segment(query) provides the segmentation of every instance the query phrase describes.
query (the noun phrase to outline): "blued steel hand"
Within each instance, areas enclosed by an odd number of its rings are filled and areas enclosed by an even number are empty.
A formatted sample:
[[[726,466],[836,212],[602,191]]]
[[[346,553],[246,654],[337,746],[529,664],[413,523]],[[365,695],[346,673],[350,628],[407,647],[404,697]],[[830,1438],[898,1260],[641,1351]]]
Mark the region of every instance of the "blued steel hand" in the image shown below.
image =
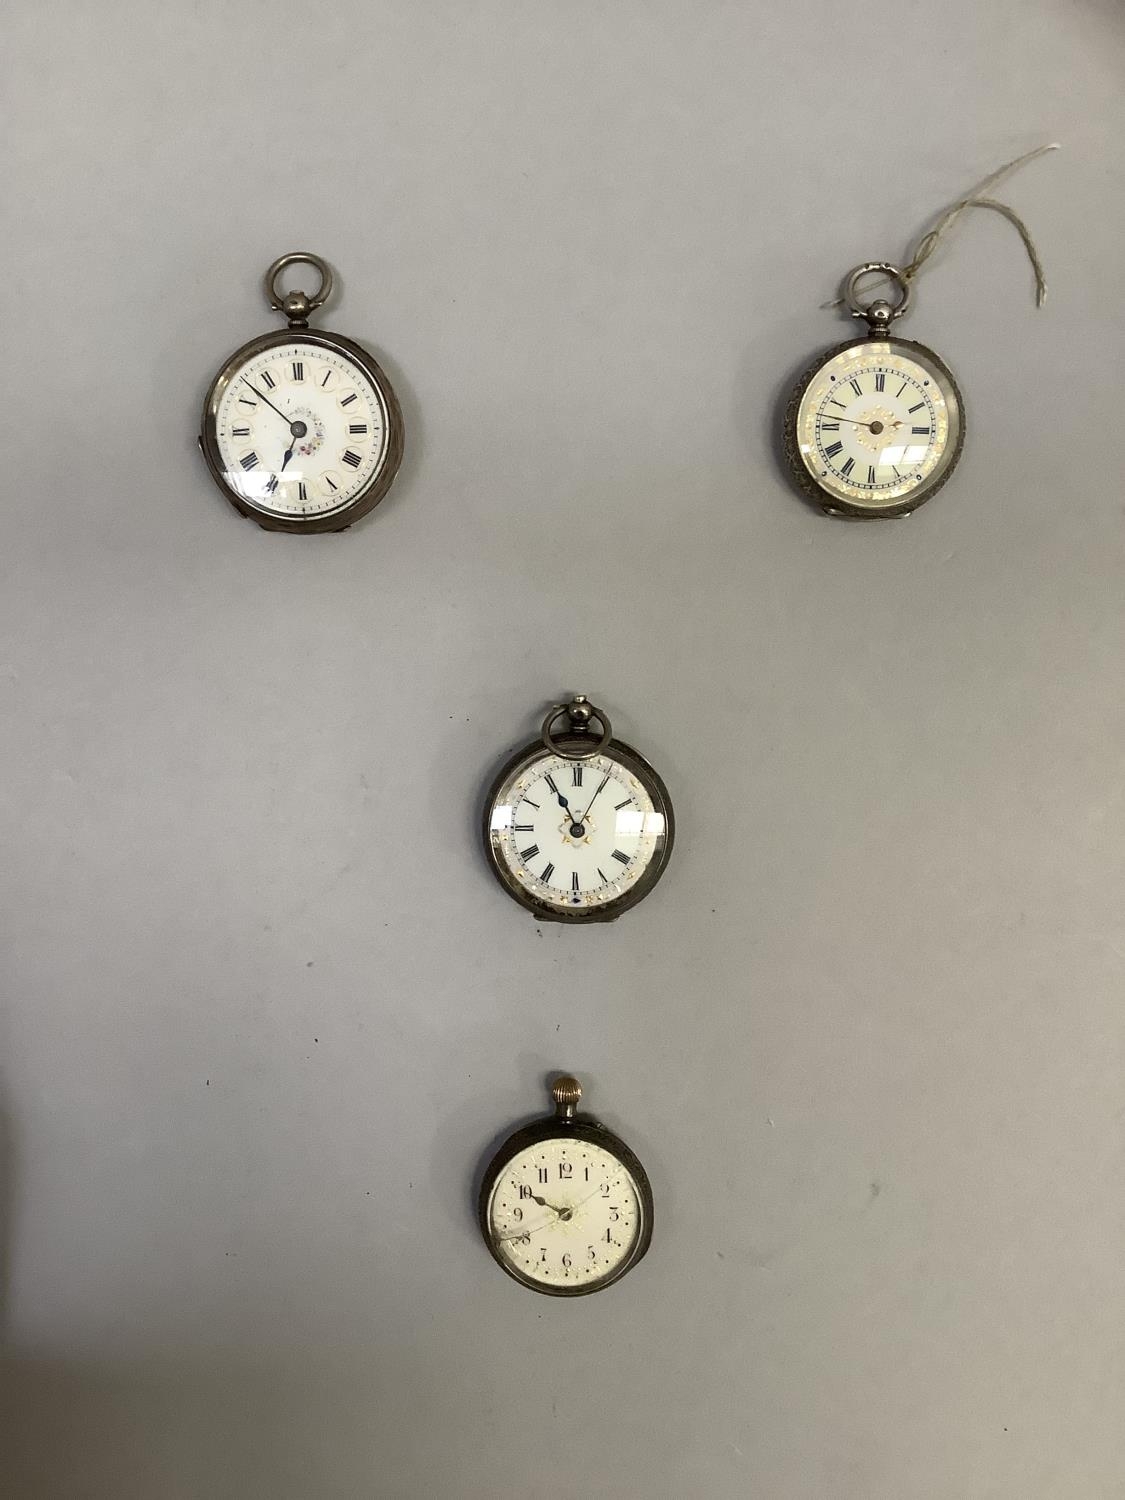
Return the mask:
[[[293,421],[252,385],[252,383],[243,375],[241,378],[261,401],[272,409],[289,424],[291,435],[295,437],[304,436],[307,429],[303,423]]]
[[[553,790],[560,805],[567,813],[571,820],[570,831],[571,838],[583,838],[585,831],[583,820],[579,819],[570,807],[568,800],[557,788],[552,778],[548,777],[548,784]]]

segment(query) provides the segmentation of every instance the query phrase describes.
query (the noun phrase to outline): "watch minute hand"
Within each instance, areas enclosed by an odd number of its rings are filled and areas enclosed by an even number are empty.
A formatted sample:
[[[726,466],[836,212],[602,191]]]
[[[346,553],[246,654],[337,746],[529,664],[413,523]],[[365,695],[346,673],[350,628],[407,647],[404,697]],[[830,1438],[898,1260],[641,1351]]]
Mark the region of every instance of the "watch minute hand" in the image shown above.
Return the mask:
[[[833,416],[828,420],[842,421],[854,425],[870,429],[872,425],[870,422],[860,421],[856,419],[851,419]]]
[[[607,773],[603,778],[581,818],[579,821],[584,824],[595,801],[610,779]]]
[[[831,421],[840,421],[866,428],[874,432],[876,423],[832,416],[827,419]],[[880,431],[894,430],[903,425],[902,420],[888,423],[879,422]]]
[[[601,1193],[601,1184],[592,1192],[588,1194],[575,1205],[573,1212],[575,1212]]]
[[[272,409],[290,425],[291,433],[294,425],[289,417],[278,408],[254,386],[244,375],[241,378],[255,394],[261,400]]]

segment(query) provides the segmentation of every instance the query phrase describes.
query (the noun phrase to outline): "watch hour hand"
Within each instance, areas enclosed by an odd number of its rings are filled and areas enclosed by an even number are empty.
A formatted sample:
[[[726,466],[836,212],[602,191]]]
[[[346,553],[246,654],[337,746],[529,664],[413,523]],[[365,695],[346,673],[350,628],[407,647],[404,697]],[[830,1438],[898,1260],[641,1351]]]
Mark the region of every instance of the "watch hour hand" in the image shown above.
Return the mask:
[[[261,401],[272,409],[288,423],[290,420],[283,412],[248,380],[246,376],[241,376],[243,381]]]
[[[551,776],[547,780],[549,788],[570,819],[570,826],[569,831],[571,837],[577,839],[585,836],[584,819],[580,818],[570,807],[568,800],[558,789]]]
[[[540,1206],[545,1207],[549,1209],[558,1216],[560,1220],[566,1221],[571,1218],[573,1210],[568,1208],[559,1208],[549,1203],[544,1199],[533,1194],[531,1199]]]
[[[549,1210],[556,1217],[549,1220],[545,1219],[538,1224],[509,1231],[499,1236],[500,1242],[508,1242],[530,1237],[557,1222],[568,1222],[572,1216],[573,1210],[564,1208],[560,1209],[538,1196],[532,1194],[532,1199],[536,1204]]]

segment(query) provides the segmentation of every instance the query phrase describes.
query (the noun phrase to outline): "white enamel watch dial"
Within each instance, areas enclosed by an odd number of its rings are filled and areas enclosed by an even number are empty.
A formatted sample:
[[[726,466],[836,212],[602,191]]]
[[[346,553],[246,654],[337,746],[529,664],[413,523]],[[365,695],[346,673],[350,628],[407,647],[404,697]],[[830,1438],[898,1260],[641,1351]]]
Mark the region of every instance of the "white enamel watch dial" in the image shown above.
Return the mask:
[[[555,1286],[602,1282],[630,1258],[640,1231],[642,1217],[638,1192],[632,1177],[617,1157],[591,1142],[557,1136],[527,1147],[506,1165],[492,1192],[489,1208],[490,1230],[501,1253],[529,1279]]]
[[[262,513],[289,518],[323,517],[350,507],[378,474],[387,457],[387,415],[379,391],[358,365],[336,350],[288,340],[251,356],[232,370],[219,402],[216,420],[216,440],[226,482],[249,505]]]
[[[582,1087],[570,1077],[558,1079],[553,1087],[556,1114],[516,1133],[503,1146],[487,1170],[480,1201],[481,1226],[492,1253],[507,1272],[533,1289],[556,1295],[576,1295],[603,1288],[624,1274],[646,1252],[652,1229],[652,1193],[642,1166],[625,1144],[597,1122],[575,1114]]]
[[[304,327],[308,311],[316,304],[297,292],[279,303],[275,294],[277,269],[294,258],[321,265],[314,257],[283,257],[267,275],[272,304],[290,311],[291,328],[252,341],[233,355],[216,378],[205,403],[201,446],[215,480],[236,508],[269,529],[299,532],[341,530],[369,511],[386,493],[402,458],[403,441],[401,412],[385,374],[365,350],[342,336]],[[331,283],[329,274],[318,296],[322,302]]]
[[[570,761],[545,754],[522,769],[501,792],[491,811],[491,829],[498,854],[511,874],[539,898],[566,911],[608,903],[620,898],[651,864],[665,831],[665,819],[638,778],[623,763],[604,753],[584,761]]]
[[[846,346],[815,369],[802,392],[796,415],[796,437],[801,463],[825,498],[866,510],[915,508],[945,476],[961,440],[960,405],[952,378],[929,352],[900,340],[872,340]]]
[[[632,905],[650,890],[665,868],[673,838],[671,806],[665,787],[651,766],[627,745],[589,732],[590,715],[604,723],[603,716],[580,699],[554,710],[541,739],[518,753],[501,771],[487,799],[485,839],[492,868],[510,894],[540,917],[566,921],[608,920]],[[551,739],[548,724],[561,715],[570,715],[570,733]]]
[[[855,315],[867,318],[871,334],[829,350],[806,371],[793,394],[786,417],[786,452],[800,487],[830,513],[860,518],[908,514],[941,487],[959,459],[964,433],[962,403],[953,375],[933,351],[918,343],[890,336],[888,327],[910,304],[910,287],[902,272],[887,262],[858,267],[849,276],[844,300]],[[900,285],[900,299],[894,306],[881,298],[865,305],[856,298],[858,280],[876,271]]]

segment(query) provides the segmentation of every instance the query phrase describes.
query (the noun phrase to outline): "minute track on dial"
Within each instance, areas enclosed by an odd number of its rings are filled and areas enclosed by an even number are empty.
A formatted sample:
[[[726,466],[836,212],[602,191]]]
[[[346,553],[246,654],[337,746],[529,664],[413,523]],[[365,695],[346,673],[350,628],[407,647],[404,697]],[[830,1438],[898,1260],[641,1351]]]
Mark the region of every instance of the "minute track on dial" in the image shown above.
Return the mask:
[[[850,415],[832,398],[821,402],[814,424],[818,450],[828,468],[858,488],[881,490],[897,486],[904,480],[899,466],[912,467],[925,462],[934,430],[933,409],[925,392],[915,388],[921,399],[907,408],[901,397],[911,382],[903,381],[896,397],[887,392],[878,370],[872,391],[861,388],[862,415]],[[926,424],[919,424],[915,415],[923,409],[931,414]],[[857,385],[857,380],[848,380],[849,389]],[[898,407],[898,414],[889,407],[887,401]]]
[[[299,346],[289,344],[265,352],[240,376],[234,390],[245,390],[262,403],[268,422],[290,434],[282,454],[280,431],[273,450],[270,432],[263,430],[257,438],[257,472],[251,482],[234,475],[232,482],[249,503],[268,506],[269,511],[282,515],[314,512],[325,515],[354,503],[377,473],[385,451],[385,427],[377,394],[361,372],[346,361],[306,350],[301,361],[286,358]],[[318,375],[339,375],[344,392],[354,393],[367,418],[361,423],[345,418],[334,390],[324,390]],[[242,411],[241,399],[229,394],[220,406],[218,432],[219,451],[225,455],[243,420],[230,421],[228,411]],[[299,364],[303,378],[284,385],[281,372]],[[262,378],[272,369],[278,377],[271,385]],[[244,455],[236,447],[230,452],[241,461]],[[228,480],[232,472],[228,456]]]
[[[645,863],[649,848],[643,825],[646,813],[652,811],[649,800],[628,785],[624,773],[600,756],[593,766],[599,772],[598,783],[584,810],[579,813],[559,786],[567,770],[565,762],[546,760],[530,769],[523,807],[538,799],[541,809],[533,821],[511,826],[512,844],[525,877],[536,887],[549,887],[548,898],[567,904],[601,890],[608,883],[596,873],[601,863],[615,855],[630,867]],[[617,785],[620,808],[611,809],[607,799],[605,817],[593,816],[598,798],[611,783]],[[519,843],[529,829],[534,835],[533,843]],[[622,843],[630,852],[620,852]]]
[[[957,464],[964,436],[961,398],[951,372],[930,348],[890,333],[892,323],[905,312],[911,301],[910,274],[882,261],[857,267],[847,278],[843,303],[853,315],[868,322],[869,335],[845,341],[816,358],[795,385],[785,415],[785,454],[792,475],[803,494],[829,515],[855,519],[906,516],[941,488]],[[857,289],[863,277],[878,273],[897,287],[897,301],[861,302]]]
[[[941,487],[957,455],[963,435],[956,387],[932,352],[902,339],[856,340],[827,352],[808,372],[794,393],[787,416],[787,452],[793,472],[804,490],[830,512],[866,516],[906,514]],[[854,395],[853,378],[860,386],[861,396]],[[877,388],[877,376],[883,375],[882,389]]]
[[[583,1091],[577,1080],[565,1074],[552,1083],[555,1112],[515,1131],[498,1149],[484,1172],[478,1197],[478,1222],[493,1257],[508,1274],[532,1290],[555,1296],[580,1296],[612,1285],[640,1262],[649,1247],[653,1225],[653,1194],[644,1168],[624,1142],[596,1120],[576,1112]]]
[[[492,869],[509,894],[538,916],[559,921],[609,921],[643,897],[663,872],[672,841],[672,820],[666,792],[655,772],[631,748],[584,730],[587,719],[579,717],[580,732],[542,739],[516,754],[498,776],[485,804],[485,843]],[[575,700],[575,706],[582,711],[585,700]]]

